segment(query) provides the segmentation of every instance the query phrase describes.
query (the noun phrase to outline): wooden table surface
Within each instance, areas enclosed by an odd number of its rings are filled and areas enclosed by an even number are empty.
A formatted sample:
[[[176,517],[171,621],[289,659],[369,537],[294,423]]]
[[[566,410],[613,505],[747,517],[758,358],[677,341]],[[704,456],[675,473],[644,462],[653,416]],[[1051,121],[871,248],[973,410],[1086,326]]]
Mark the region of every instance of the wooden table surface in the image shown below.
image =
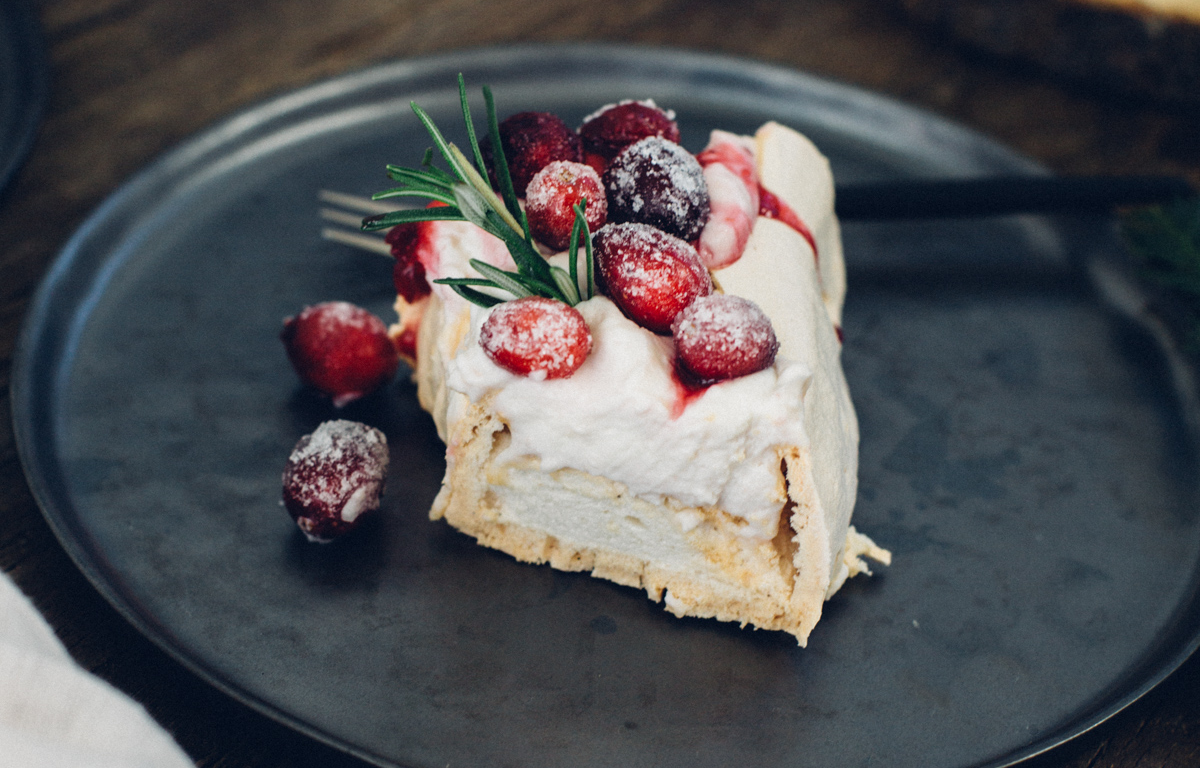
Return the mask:
[[[446,50],[515,41],[604,40],[691,48],[758,58],[874,89],[967,124],[1066,173],[1183,173],[1200,184],[1200,116],[1057,85],[1036,72],[978,57],[911,26],[890,0],[620,0],[610,3],[430,0],[46,0],[38,5],[50,62],[52,90],[45,120],[29,158],[2,201],[0,226],[0,412],[7,413],[12,350],[24,313],[41,276],[73,229],[129,176],[161,152],[222,117],[276,93],[374,63]],[[193,676],[127,625],[76,570],[37,511],[19,467],[8,417],[0,425],[0,566],[31,596],[81,663],[143,703],[201,766],[349,766],[361,764],[248,710]],[[1153,692],[1106,724],[1029,765],[1090,768],[1200,765],[1200,658],[1194,658]]]

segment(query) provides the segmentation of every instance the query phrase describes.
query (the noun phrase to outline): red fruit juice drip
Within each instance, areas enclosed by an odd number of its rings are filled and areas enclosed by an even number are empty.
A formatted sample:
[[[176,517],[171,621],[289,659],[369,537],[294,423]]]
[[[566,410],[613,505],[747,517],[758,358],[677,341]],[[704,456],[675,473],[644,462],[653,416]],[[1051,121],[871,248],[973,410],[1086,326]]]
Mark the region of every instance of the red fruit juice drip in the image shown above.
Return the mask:
[[[814,253],[814,259],[819,260],[816,241],[812,232],[800,217],[783,201],[759,184],[760,206],[759,215],[764,217],[778,220],[797,231],[808,242]]]
[[[672,405],[670,416],[672,420],[677,419],[691,403],[700,398],[714,382],[697,380],[694,376],[685,371],[681,371],[677,363],[672,372],[672,381],[675,387],[675,399]]]

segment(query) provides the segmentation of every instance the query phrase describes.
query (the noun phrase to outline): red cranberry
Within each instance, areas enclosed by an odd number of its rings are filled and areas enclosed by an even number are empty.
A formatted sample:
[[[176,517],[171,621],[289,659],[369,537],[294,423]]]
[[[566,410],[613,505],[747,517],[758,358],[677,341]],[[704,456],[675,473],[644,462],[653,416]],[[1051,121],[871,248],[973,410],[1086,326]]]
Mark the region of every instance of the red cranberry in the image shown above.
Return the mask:
[[[595,153],[584,151],[584,163],[592,167],[599,175],[603,175],[607,167],[607,159],[600,155]]]
[[[522,194],[535,174],[551,162],[559,160],[582,162],[583,158],[582,148],[579,136],[554,114],[546,112],[522,112],[506,118],[499,126],[502,145],[508,165],[514,189],[518,195]],[[491,164],[490,142],[483,142],[486,159]]]
[[[481,327],[479,342],[485,353],[498,365],[513,373],[537,379],[567,378],[579,368],[590,353],[592,338],[585,320],[576,309],[556,300],[532,296],[496,305]]]
[[[391,379],[398,366],[398,354],[387,334],[387,328],[381,320],[367,311],[348,302],[327,302],[306,308],[298,315],[285,319],[281,337],[289,358],[297,372],[304,381],[333,398],[334,405],[340,407],[374,390]]]
[[[427,280],[425,269],[419,257],[419,250],[423,242],[424,222],[413,222],[399,225],[391,229],[385,237],[395,261],[393,271],[393,281],[396,292],[410,303],[430,294],[431,288]]]
[[[757,305],[750,301],[733,295],[713,294],[698,299],[678,314],[672,325],[678,364],[700,382],[735,378],[765,369],[773,363],[779,346],[770,320]]]
[[[585,164],[566,161],[555,161],[537,173],[526,189],[526,211],[531,231],[536,239],[555,251],[563,251],[568,247],[575,220],[574,207],[586,196],[585,218],[591,232],[598,230],[606,222],[607,208],[605,193],[599,176],[593,168]]]
[[[344,420],[335,420],[321,423],[312,434],[302,437],[291,452],[283,474],[283,501],[286,509],[311,542],[327,542],[354,528],[365,514],[378,509],[385,482],[389,459],[386,437],[378,430],[361,423]]]
[[[610,160],[627,147],[646,137],[656,136],[675,143],[680,142],[680,132],[671,115],[648,102],[625,101],[602,109],[585,119],[579,130],[585,152],[596,154],[605,160]]]
[[[609,220],[615,222],[638,222],[648,224],[689,242],[697,239],[709,217],[710,200],[702,169],[696,158],[679,145],[657,137],[643,139],[624,150],[609,164],[603,178],[607,194]]]
[[[631,320],[657,334],[668,334],[675,316],[698,297],[711,294],[712,283],[694,248],[684,241],[644,223],[608,224],[596,233],[593,243],[598,276],[604,291]]]

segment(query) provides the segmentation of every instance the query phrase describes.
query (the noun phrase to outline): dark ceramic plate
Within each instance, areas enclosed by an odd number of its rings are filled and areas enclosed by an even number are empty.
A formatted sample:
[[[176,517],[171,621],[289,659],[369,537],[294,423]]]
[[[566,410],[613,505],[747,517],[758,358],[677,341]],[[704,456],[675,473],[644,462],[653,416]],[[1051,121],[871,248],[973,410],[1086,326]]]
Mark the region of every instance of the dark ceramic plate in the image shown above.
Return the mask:
[[[13,384],[19,445],[32,488],[67,550],[100,591],[142,632],[228,694],[322,740],[384,765],[657,766],[1001,766],[1036,753],[1090,728],[1143,693],[1181,663],[1197,644],[1200,547],[1194,418],[1182,381],[1191,373],[1138,311],[1136,289],[1108,264],[1116,245],[1108,222],[1030,218],[846,225],[850,277],[845,364],[862,424],[861,490],[855,522],[896,555],[892,568],[848,584],[829,605],[806,650],[787,635],[672,617],[635,590],[515,562],[425,518],[443,469],[440,444],[404,380],[344,413],[384,428],[393,447],[392,479],[383,514],[350,539],[326,548],[308,545],[279,507],[279,472],[295,440],[335,412],[299,387],[276,339],[282,317],[311,302],[345,298],[389,315],[390,263],[319,239],[316,194],[323,187],[363,194],[383,187],[385,162],[416,163],[428,143],[407,105],[415,98],[444,126],[458,126],[454,74],[494,87],[501,110],[552,109],[570,122],[621,96],[652,97],[677,110],[687,146],[698,149],[712,126],[745,132],[772,118],[804,129],[830,155],[841,180],[1037,171],[1035,166],[979,136],[878,96],[766,65],[684,52],[574,46],[489,50],[384,66],[307,88],[241,114],[172,151],[128,183],[70,241],[39,292],[21,342]]]
[[[5,0],[0,6],[0,188],[4,187],[20,165],[32,143],[43,112],[47,91],[47,71],[40,30],[34,11],[27,2],[20,0]]]

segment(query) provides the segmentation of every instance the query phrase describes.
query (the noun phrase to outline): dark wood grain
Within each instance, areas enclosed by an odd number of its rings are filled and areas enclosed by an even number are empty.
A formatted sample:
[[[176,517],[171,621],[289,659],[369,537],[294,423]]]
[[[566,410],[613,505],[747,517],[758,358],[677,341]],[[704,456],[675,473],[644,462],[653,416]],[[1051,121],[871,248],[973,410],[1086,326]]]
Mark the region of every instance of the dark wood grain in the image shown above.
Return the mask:
[[[51,101],[34,150],[4,198],[0,216],[0,393],[5,413],[13,346],[30,296],[55,253],[82,219],[124,180],[157,154],[230,112],[287,89],[377,62],[464,47],[516,41],[603,40],[667,45],[730,53],[785,64],[890,94],[970,125],[1066,173],[1177,173],[1200,184],[1200,114],[1074,91],[1028,71],[970,55],[910,25],[889,0],[760,0],[735,4],[719,0],[622,0],[606,3],[439,0],[212,0],[47,0],[39,6],[53,71]],[[34,599],[79,661],[142,702],[202,766],[346,766],[360,764],[258,715],[202,683],[129,627],[77,572],[40,516],[18,466],[9,419],[0,419],[0,566]],[[1031,765],[1100,768],[1200,765],[1200,659],[1194,659],[1140,702],[1080,739],[1034,761]]]

